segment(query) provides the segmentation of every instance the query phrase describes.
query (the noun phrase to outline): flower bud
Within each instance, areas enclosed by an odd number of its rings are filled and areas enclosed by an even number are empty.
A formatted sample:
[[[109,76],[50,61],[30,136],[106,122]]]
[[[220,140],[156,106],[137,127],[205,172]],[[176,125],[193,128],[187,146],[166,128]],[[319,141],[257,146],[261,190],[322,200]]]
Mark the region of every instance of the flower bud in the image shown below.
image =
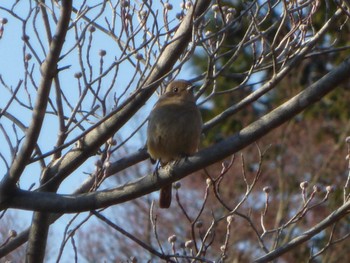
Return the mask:
[[[178,189],[181,188],[181,182],[178,181],[173,184],[174,189]]]
[[[305,189],[308,187],[308,182],[306,181],[304,181],[300,183],[300,188],[304,190]]]
[[[185,247],[188,248],[193,248],[194,244],[193,240],[189,240],[185,242]]]
[[[126,0],[122,0],[124,1],[121,1],[121,6],[124,7],[129,7],[130,3],[130,2]]]
[[[215,5],[212,5],[211,9],[213,10],[211,11],[218,12],[219,12],[220,8],[219,8],[218,4],[213,4]]]
[[[92,25],[91,25],[88,30],[88,31],[92,33],[96,31],[96,27]]]
[[[78,79],[82,77],[82,73],[80,72],[78,72],[74,74],[74,77]]]
[[[237,12],[235,8],[228,8],[227,12],[233,14],[231,15],[235,16]]]
[[[234,221],[234,217],[235,216],[231,215],[226,218],[227,222],[228,223],[232,223]]]
[[[330,185],[329,184],[326,188],[326,191],[330,193],[334,192],[334,186]]]
[[[267,186],[266,185],[263,189],[263,191],[267,194],[269,194],[271,191],[271,187]]]
[[[8,23],[8,19],[6,18],[2,18],[1,20],[0,18],[0,23],[4,25]]]
[[[139,13],[139,14],[141,18],[145,18],[147,16],[148,12],[145,10],[141,10]]]
[[[117,142],[115,139],[111,138],[109,139],[108,139],[107,143],[112,146],[114,146],[118,143]]]
[[[168,242],[171,243],[172,243],[176,242],[177,238],[176,235],[172,235],[168,238]]]
[[[143,54],[139,53],[136,54],[136,59],[139,60],[143,60],[144,56],[143,58]]]
[[[321,191],[320,187],[316,185],[314,185],[313,188],[314,192],[316,192],[316,193]]]
[[[186,1],[185,6],[186,9],[190,9],[192,6],[193,5],[191,1]]]
[[[212,184],[212,180],[209,178],[207,178],[206,181],[207,186],[211,186]]]
[[[102,162],[99,158],[97,161],[96,159],[95,165],[97,168],[101,168],[102,166]]]
[[[29,61],[32,57],[33,56],[29,53],[28,52],[25,56],[25,61]]]
[[[203,222],[200,220],[198,220],[195,224],[196,229],[197,228],[201,228],[203,226]]]
[[[167,2],[168,3],[164,3],[164,8],[167,10],[172,10],[173,8],[172,4],[171,4]]]
[[[184,14],[185,13],[181,12],[176,14],[176,18],[180,20],[183,18]]]

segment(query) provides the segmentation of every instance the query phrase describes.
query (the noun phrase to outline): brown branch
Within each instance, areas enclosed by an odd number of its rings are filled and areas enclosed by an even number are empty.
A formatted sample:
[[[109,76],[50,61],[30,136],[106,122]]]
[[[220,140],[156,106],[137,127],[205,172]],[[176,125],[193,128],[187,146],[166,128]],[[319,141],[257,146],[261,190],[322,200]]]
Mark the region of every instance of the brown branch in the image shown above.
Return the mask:
[[[158,257],[167,261],[168,262],[175,262],[168,257],[161,253],[156,250],[155,249],[136,237],[117,225],[104,216],[100,213],[96,211],[91,211],[91,213],[97,217],[99,219],[120,233],[133,241],[152,254],[156,255]]]
[[[85,135],[84,147],[83,152],[75,149],[64,156],[52,167],[48,171],[47,175],[54,175],[58,171],[62,172],[57,176],[58,180],[50,182],[49,186],[56,186],[67,176],[89,157],[96,152],[97,148],[122,126],[137,110],[137,109],[143,105],[145,100],[153,93],[157,86],[154,85],[150,88],[145,90],[137,96],[128,100],[125,104],[120,107],[120,111],[115,111],[102,121],[99,126],[95,127],[90,133]],[[209,5],[211,1],[203,0],[197,4],[194,12],[193,9],[182,23],[176,33],[173,40],[164,50],[152,72],[151,76],[146,83],[152,83],[161,78],[175,63],[178,57],[187,46],[189,40],[192,34],[193,17],[199,17]],[[110,167],[107,172],[110,175],[114,171],[123,169],[132,163],[141,159],[145,159],[147,155],[146,151],[141,151],[140,154],[136,154],[136,158],[132,158],[127,160],[123,159]],[[0,254],[5,253],[12,249],[17,245],[23,244],[26,240],[29,230],[25,230],[22,238],[17,240],[2,250]],[[90,187],[94,180],[88,180],[76,191],[77,193],[86,192]],[[53,223],[60,215],[51,217],[50,223]],[[110,128],[114,125],[114,129]]]
[[[292,58],[288,65],[282,68],[279,72],[275,74],[273,78],[264,85],[257,90],[253,92],[248,96],[243,99],[238,103],[228,108],[205,124],[203,131],[205,132],[209,130],[213,127],[221,123],[241,109],[252,103],[257,100],[262,96],[272,89],[293,69],[295,69],[295,67],[299,62],[303,60],[313,47],[315,46],[334,23],[334,22],[338,20],[342,13],[341,10],[337,10],[337,12],[328,20],[314,37],[308,43],[294,58]]]
[[[29,160],[38,139],[44,118],[52,82],[53,78],[57,77],[57,66],[68,29],[72,8],[72,0],[63,0],[59,19],[54,37],[49,36],[50,47],[50,51],[41,67],[42,76],[41,83],[38,90],[37,102],[33,110],[33,116],[31,124],[27,132],[24,144],[19,154],[11,167],[9,177],[5,177],[5,180],[2,185],[8,191],[7,187],[11,186],[14,187]],[[29,240],[26,252],[26,262],[30,263],[39,262],[43,262],[44,259],[48,233],[50,222],[49,223],[50,216],[48,213],[36,212],[33,216],[32,224],[29,233]],[[46,12],[43,12],[44,22],[47,19]],[[45,29],[49,30],[49,27]]]
[[[113,163],[107,168],[105,172],[105,176],[108,177],[113,175],[135,164],[148,158],[148,155],[145,149],[143,149],[127,157],[122,158],[117,161]],[[23,231],[15,237],[14,237],[4,246],[0,247],[0,259],[22,245],[27,242],[29,235],[30,228]],[[85,193],[89,191],[95,182],[96,180],[95,176],[92,176],[82,183],[81,186],[72,194],[75,195]],[[64,214],[55,213],[57,214],[52,214],[49,220],[49,224],[53,224],[53,223]]]
[[[8,174],[2,179],[0,187],[0,200],[7,197],[6,193],[10,192],[15,186],[25,168],[26,164],[28,163],[32,153],[36,146],[37,140],[39,136],[44,118],[52,82],[57,73],[57,65],[69,25],[71,10],[71,1],[67,0],[62,2],[61,18],[57,26],[56,32],[50,44],[50,51],[46,58],[44,63],[42,63],[41,68],[42,79],[37,92],[37,97],[33,112],[32,122],[27,130],[23,145],[13,163]]]
[[[43,262],[45,254],[45,248],[46,250],[48,232],[50,223],[49,224],[50,214],[41,212],[35,212],[33,216],[32,223],[29,231],[28,244],[26,251],[26,263],[38,263]]]
[[[317,234],[331,225],[338,221],[345,216],[350,213],[350,201],[348,201],[319,223],[317,224],[309,230],[303,233],[292,240],[286,244],[255,260],[254,262],[261,263],[265,262],[269,262],[275,259],[285,253],[291,250],[297,246],[307,241]]]
[[[55,177],[45,186],[56,187],[61,182],[91,156],[96,153],[99,147],[104,143],[124,125],[144,104],[147,99],[151,96],[158,86],[159,81],[163,79],[175,64],[180,56],[188,45],[193,31],[193,20],[204,12],[211,2],[207,0],[201,0],[195,5],[197,9],[191,9],[180,25],[174,36],[172,41],[166,46],[156,62],[149,76],[143,84],[141,89],[139,89],[114,111],[110,115],[106,116],[101,123],[87,134],[83,139],[81,149],[74,149],[70,151],[51,167],[48,169],[47,173]]]
[[[128,201],[159,189],[160,187],[178,180],[193,172],[219,161],[229,156],[242,149],[293,117],[309,106],[318,101],[344,81],[350,78],[348,73],[350,69],[350,57],[340,65],[318,81],[291,99],[242,130],[237,134],[226,139],[212,146],[202,150],[194,156],[181,160],[176,167],[169,170],[160,169],[157,177],[152,175],[146,176],[134,182],[129,183],[115,189],[78,195],[58,195],[51,193],[42,193],[19,190],[13,194],[13,199],[3,202],[1,208],[5,208],[10,207],[31,210],[58,212],[77,212],[86,211]]]

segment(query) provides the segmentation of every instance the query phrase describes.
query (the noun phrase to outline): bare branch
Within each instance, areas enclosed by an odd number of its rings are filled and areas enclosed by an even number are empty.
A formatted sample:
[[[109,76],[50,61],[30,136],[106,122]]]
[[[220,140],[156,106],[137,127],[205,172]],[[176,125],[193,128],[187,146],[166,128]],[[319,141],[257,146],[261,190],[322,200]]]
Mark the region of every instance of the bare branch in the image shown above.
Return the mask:
[[[56,212],[75,212],[86,211],[103,207],[109,205],[127,201],[153,191],[160,189],[160,187],[180,179],[193,172],[205,167],[233,154],[247,145],[253,142],[273,129],[291,118],[310,105],[318,101],[329,92],[336,88],[340,83],[349,78],[348,72],[350,69],[350,57],[340,65],[314,84],[274,110],[261,118],[242,130],[237,134],[201,151],[197,154],[184,160],[180,161],[178,165],[171,170],[161,169],[157,178],[151,175],[142,178],[134,182],[112,190],[93,193],[77,196],[73,199],[69,196],[58,195],[50,193],[28,192],[19,189],[13,199],[3,203],[1,207],[13,207],[32,210]]]

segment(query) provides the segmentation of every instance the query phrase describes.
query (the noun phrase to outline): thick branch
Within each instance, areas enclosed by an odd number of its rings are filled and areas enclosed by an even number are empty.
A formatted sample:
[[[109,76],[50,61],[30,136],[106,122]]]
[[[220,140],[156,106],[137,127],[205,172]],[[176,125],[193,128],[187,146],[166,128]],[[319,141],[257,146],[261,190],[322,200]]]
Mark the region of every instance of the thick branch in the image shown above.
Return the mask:
[[[15,186],[28,162],[35,147],[41,130],[46,110],[49,95],[53,78],[54,78],[57,73],[57,65],[69,25],[71,10],[71,1],[67,0],[62,2],[62,6],[66,7],[61,9],[61,18],[58,23],[55,35],[50,44],[50,51],[47,56],[41,67],[41,73],[42,75],[41,82],[38,88],[36,102],[33,111],[32,120],[28,129],[27,130],[23,145],[18,154],[14,160],[9,172],[2,181],[0,187],[2,194],[6,191],[11,191]]]
[[[8,202],[4,208],[11,207],[29,210],[47,211],[54,212],[67,212],[71,213],[76,212],[87,211],[125,202],[157,190],[162,186],[178,180],[195,171],[217,162],[231,155],[257,140],[272,130],[290,119],[303,110],[319,100],[324,96],[350,77],[348,73],[350,70],[350,59],[348,58],[340,65],[314,84],[277,108],[271,112],[242,130],[237,134],[201,151],[194,156],[181,161],[173,170],[161,169],[158,176],[149,175],[138,180],[112,190],[103,191],[78,195],[59,195],[52,193],[44,193],[24,191],[19,191],[14,194],[14,198]]]
[[[57,186],[60,182],[80,166],[83,162],[97,151],[99,147],[111,137],[139,110],[158,87],[158,83],[172,68],[177,61],[179,57],[188,45],[192,35],[194,18],[200,17],[212,2],[208,0],[199,0],[195,6],[195,10],[191,9],[181,23],[172,40],[164,49],[148,78],[145,82],[142,89],[132,96],[127,100],[103,122],[88,133],[84,138],[81,149],[73,149],[61,158],[47,173],[55,176],[48,184]]]
[[[42,76],[41,83],[38,90],[38,95],[36,105],[33,112],[32,122],[26,134],[26,139],[21,151],[11,168],[9,180],[4,183],[5,190],[8,190],[8,184],[14,186],[24,169],[36,144],[42,125],[45,114],[52,81],[57,73],[57,66],[65,38],[68,30],[72,8],[72,0],[63,0],[60,12],[60,18],[58,22],[55,34],[52,38],[49,35],[50,43],[50,50],[45,61],[41,67]],[[47,238],[49,226],[49,213],[34,213],[32,223],[29,234],[29,240],[26,252],[26,262],[43,262],[45,254],[45,250],[47,242]],[[44,21],[46,21],[45,12],[44,10]]]
[[[111,176],[119,172],[148,158],[148,154],[144,148],[139,151],[134,153],[127,157],[121,159],[111,164],[111,165],[106,171],[106,177]],[[31,228],[28,228],[20,233],[4,246],[0,247],[0,259],[22,245],[27,242]],[[94,177],[90,177],[72,194],[75,195],[85,193],[89,191],[95,182],[96,178]],[[59,218],[64,214],[62,213],[56,213],[51,215],[47,223],[52,224]]]
[[[318,32],[305,46],[295,57],[291,59],[287,65],[279,72],[267,83],[243,99],[238,103],[226,109],[220,114],[216,116],[205,124],[203,131],[205,132],[209,130],[216,125],[223,122],[241,109],[252,103],[257,100],[275,87],[291,70],[295,69],[295,66],[302,61],[305,57],[320,40],[329,29],[333,26],[334,22],[338,20],[342,13],[342,12],[339,8],[332,17],[331,16]]]
[[[34,212],[32,222],[29,232],[29,242],[27,243],[26,256],[26,263],[38,263],[44,261],[45,253],[47,243],[47,239],[50,223],[50,214],[41,212]]]

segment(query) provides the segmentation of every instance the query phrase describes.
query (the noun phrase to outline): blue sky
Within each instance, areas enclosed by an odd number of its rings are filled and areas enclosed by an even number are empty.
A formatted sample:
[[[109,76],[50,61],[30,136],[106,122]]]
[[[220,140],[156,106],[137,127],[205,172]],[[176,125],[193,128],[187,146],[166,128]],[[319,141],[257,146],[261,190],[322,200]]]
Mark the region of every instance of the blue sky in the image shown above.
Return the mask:
[[[0,39],[0,73],[5,82],[11,87],[15,89],[20,79],[25,79],[24,72],[22,30],[22,24],[17,20],[3,10],[0,10],[0,18],[7,18],[8,22],[4,27],[4,33],[2,39]],[[78,100],[77,85],[77,81],[73,75],[80,70],[76,50],[59,63],[59,67],[71,66],[69,68],[60,73],[60,77],[62,88],[66,94],[69,94],[69,98],[72,103]],[[98,54],[101,49],[107,50],[107,54],[104,58],[105,65],[112,63],[116,57],[120,55],[115,42],[111,40],[104,34],[97,31],[93,35],[94,39],[91,48],[91,62],[95,68],[98,68],[100,56]],[[52,149],[56,141],[58,129],[58,123],[55,116],[46,116],[41,134],[40,133],[39,144],[43,152],[48,151]],[[86,177],[85,171],[88,173],[94,170],[94,157],[92,157],[86,163],[76,170],[70,178],[63,183],[59,191],[61,193],[71,193]],[[61,218],[51,227],[50,232],[49,245],[55,247],[51,250],[52,254],[47,262],[55,262],[57,251],[62,239],[62,233],[64,228],[72,216],[68,215]],[[133,129],[139,125],[140,121],[145,119],[157,98],[155,94],[139,112],[120,132],[121,136],[125,138]],[[20,184],[21,188],[26,189],[34,182],[38,185],[38,181],[40,173],[40,168],[38,164],[33,164],[28,167],[21,178]],[[120,68],[115,86],[118,94],[118,87],[122,91],[129,81],[134,69],[123,63]],[[26,126],[29,125],[31,117],[31,111],[25,109],[17,103],[13,103],[8,111],[22,121]],[[32,24],[28,23],[27,28],[30,41],[40,58],[44,58],[44,55],[32,29]],[[145,143],[141,138],[145,138],[144,129],[140,131],[144,135],[137,136],[128,143],[128,146],[136,150]],[[4,136],[0,133],[1,154],[3,154],[9,163],[11,158],[9,149]],[[16,211],[23,222],[22,227],[30,226],[31,212],[21,211]],[[71,30],[68,35],[63,49],[63,54],[74,45],[75,41],[73,30]],[[4,107],[10,97],[10,93],[0,84],[0,92],[2,99],[0,102],[0,108]],[[194,76],[190,67],[185,65],[178,78],[188,79]],[[24,16],[28,6],[28,2],[22,0],[14,10]],[[47,47],[46,36],[43,26],[39,23],[36,26],[40,36],[43,36],[45,49]],[[11,135],[12,124],[2,116],[0,122]],[[72,254],[71,246],[69,243],[65,249],[69,251],[61,262],[70,262]],[[39,66],[35,62],[34,71],[34,78],[38,85],[40,78]],[[26,102],[27,98],[27,94],[22,86],[17,96]],[[32,85],[29,82],[28,86],[30,95],[34,102],[36,95]],[[170,15],[174,18],[176,13],[180,11],[180,5],[174,5],[174,9],[170,11]],[[2,176],[6,171],[3,162],[0,166]],[[30,69],[35,61],[35,60],[34,55],[29,62]],[[2,6],[8,5],[8,9],[13,1],[2,3]],[[74,4],[77,8],[82,1],[74,1]],[[105,85],[108,86],[110,77],[106,77]],[[109,100],[111,108],[113,105],[113,96]],[[159,9],[160,5],[158,1],[154,6]],[[52,88],[51,97],[54,100],[54,91]],[[97,21],[103,23],[103,17]],[[31,53],[27,47],[25,53]],[[13,136],[11,139],[14,144],[15,140]],[[47,158],[46,160],[47,164],[51,158]],[[72,132],[72,136],[77,134]],[[66,113],[69,113],[66,107]],[[38,19],[39,22],[43,20]]]

